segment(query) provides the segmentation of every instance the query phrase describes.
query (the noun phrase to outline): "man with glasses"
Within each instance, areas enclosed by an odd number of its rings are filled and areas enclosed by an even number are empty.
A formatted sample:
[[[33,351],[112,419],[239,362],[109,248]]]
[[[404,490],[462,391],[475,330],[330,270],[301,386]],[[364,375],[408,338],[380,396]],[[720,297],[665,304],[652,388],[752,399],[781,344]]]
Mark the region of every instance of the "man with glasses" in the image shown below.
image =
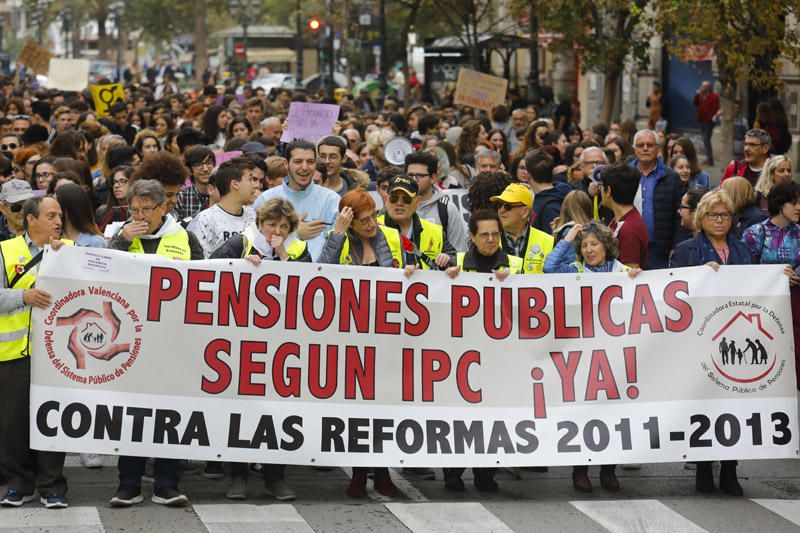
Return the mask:
[[[164,188],[160,182],[152,179],[143,179],[132,182],[127,195],[128,211],[131,217],[114,236],[110,242],[110,248],[139,254],[157,254],[170,259],[185,260],[199,260],[204,258],[202,247],[194,234],[185,230],[169,213]],[[146,457],[120,456],[118,462],[120,486],[110,501],[111,507],[128,507],[142,502],[141,479],[144,473]],[[178,489],[179,475],[179,460],[156,458],[154,465],[155,487],[151,502],[167,506],[185,506],[189,499]]]
[[[554,240],[552,236],[529,225],[530,214],[533,206],[533,195],[527,186],[513,182],[505,188],[501,195],[489,198],[498,208],[498,214],[502,224],[501,239],[501,247],[508,255],[518,257],[523,260],[522,274],[542,274],[545,257],[553,250]]]
[[[179,193],[176,211],[179,220],[192,220],[201,210],[209,208],[209,200],[208,185],[210,177],[215,165],[215,157],[211,149],[201,144],[188,147],[183,156],[185,166],[189,169],[192,185]]]
[[[614,216],[612,211],[604,206],[601,201],[600,190],[600,186],[597,180],[598,176],[596,169],[601,169],[609,163],[608,158],[603,149],[596,146],[587,147],[579,156],[579,165],[583,178],[575,185],[575,189],[584,191],[589,195],[593,203],[594,211],[602,221],[608,224]]]
[[[746,132],[743,145],[744,153],[744,159],[737,161],[732,161],[724,171],[721,182],[731,177],[740,176],[745,178],[755,187],[765,164],[769,156],[772,140],[769,134],[762,129],[752,129]]]
[[[659,151],[658,136],[653,130],[639,130],[634,137],[634,150],[636,158],[629,164],[640,172],[639,190],[634,203],[641,213],[648,235],[648,269],[667,268],[669,256],[680,234],[680,219],[678,212],[685,189],[676,173],[665,165],[658,156]]]
[[[24,233],[24,220],[22,209],[24,202],[34,196],[30,184],[24,181],[15,179],[9,181],[3,185],[0,191],[0,213],[2,213],[2,218],[0,218],[0,241],[11,239]]]
[[[3,154],[5,156],[11,160],[13,160],[22,144],[22,142],[19,136],[13,133],[5,134],[0,139],[0,150]]]
[[[406,175],[417,182],[419,193],[419,205],[416,212],[421,218],[438,225],[442,226],[448,242],[459,252],[467,251],[468,241],[467,228],[463,217],[457,205],[448,198],[436,184],[438,180],[437,174],[439,161],[435,155],[425,152],[415,152],[407,155],[405,159]]]
[[[442,270],[450,266],[455,266],[456,251],[448,241],[441,226],[420,218],[416,211],[419,205],[418,186],[416,181],[404,175],[392,177],[389,182],[387,193],[385,208],[386,213],[379,216],[378,223],[397,230],[410,241],[404,248],[404,265],[415,265],[419,268],[428,269]]]
[[[345,141],[339,136],[331,135],[323,137],[318,143],[317,147],[318,161],[326,166],[327,174],[327,178],[324,183],[324,186],[342,196],[357,186],[354,182],[354,178],[348,173],[342,170],[343,165],[347,148]]]

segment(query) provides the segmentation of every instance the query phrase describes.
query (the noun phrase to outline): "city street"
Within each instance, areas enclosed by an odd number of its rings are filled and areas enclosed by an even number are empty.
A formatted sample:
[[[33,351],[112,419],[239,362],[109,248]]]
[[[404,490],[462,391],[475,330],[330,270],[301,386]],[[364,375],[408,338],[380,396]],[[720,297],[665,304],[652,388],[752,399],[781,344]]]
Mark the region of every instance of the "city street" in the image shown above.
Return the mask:
[[[436,482],[403,477],[397,468],[392,474],[403,495],[391,500],[371,491],[369,500],[355,501],[347,498],[344,491],[349,478],[344,468],[323,472],[306,467],[288,467],[287,482],[298,494],[297,501],[282,504],[265,495],[259,477],[251,474],[249,485],[250,499],[236,504],[224,498],[229,480],[205,480],[199,472],[185,476],[180,483],[192,504],[184,509],[164,508],[149,502],[153,484],[143,484],[144,503],[129,509],[110,509],[108,502],[116,487],[115,458],[106,458],[104,469],[85,470],[75,455],[67,460],[70,509],[50,512],[36,502],[19,509],[0,508],[0,531],[109,532],[153,531],[158,532],[346,532],[361,531],[402,532],[532,531],[691,532],[790,532],[800,530],[800,464],[796,461],[747,461],[740,463],[739,478],[745,491],[745,499],[731,498],[718,491],[706,496],[694,491],[694,473],[678,463],[646,465],[639,471],[627,471],[617,468],[623,491],[611,495],[598,486],[596,468],[589,469],[596,492],[584,496],[571,489],[570,468],[554,468],[545,474],[522,470],[518,481],[508,469],[498,473],[499,493],[478,494],[469,480],[464,494],[445,492],[438,469]],[[468,470],[464,480],[472,478]]]

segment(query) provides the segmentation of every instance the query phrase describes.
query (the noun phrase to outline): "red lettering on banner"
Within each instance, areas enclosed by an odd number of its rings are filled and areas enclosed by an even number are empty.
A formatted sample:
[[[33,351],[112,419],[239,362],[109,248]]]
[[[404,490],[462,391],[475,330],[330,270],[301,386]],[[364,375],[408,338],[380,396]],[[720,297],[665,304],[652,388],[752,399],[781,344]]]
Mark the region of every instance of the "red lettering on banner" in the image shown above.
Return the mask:
[[[182,292],[183,280],[179,271],[173,268],[157,267],[153,266],[150,272],[150,280],[148,301],[147,318],[148,321],[160,321],[161,317],[161,303],[167,301],[171,301],[177,298]],[[167,286],[163,286],[165,281],[169,282]]]
[[[204,360],[207,366],[217,374],[217,378],[214,381],[207,379],[204,374],[201,379],[201,390],[206,393],[211,394],[218,394],[224,392],[230,384],[232,377],[232,372],[230,366],[220,359],[220,351],[230,357],[231,345],[230,340],[224,339],[215,339],[208,344],[204,352]]]
[[[561,287],[553,287],[554,300],[553,311],[554,315],[555,333],[556,338],[580,338],[580,328],[576,326],[566,326],[566,313],[565,288]]]
[[[562,398],[564,402],[575,402],[575,396],[574,381],[576,371],[582,355],[582,351],[570,351],[565,362],[563,352],[551,352],[550,356],[555,366],[561,380],[562,388]]]
[[[414,349],[404,348],[402,351],[402,401],[414,401]]]
[[[300,359],[300,348],[297,343],[283,343],[278,349],[275,354],[272,367],[273,380],[275,389],[278,395],[285,398],[291,396],[300,397],[300,388],[301,372],[299,368],[295,367],[286,368],[286,361],[291,355]]]
[[[370,346],[364,347],[364,361],[362,362],[361,356],[357,347],[353,346],[346,346],[345,351],[345,399],[356,399],[356,383],[362,398],[366,400],[374,400],[375,390],[375,347]]]
[[[463,319],[474,316],[480,308],[480,296],[477,290],[471,286],[454,285],[451,290],[451,337],[463,337]]]
[[[412,324],[409,320],[405,320],[405,325],[404,330],[406,335],[413,336],[418,336],[424,334],[428,329],[430,325],[430,313],[426,306],[416,298],[421,296],[427,299],[428,295],[428,285],[421,283],[413,283],[406,289],[405,296],[406,305],[410,312],[414,314],[417,318],[417,322]]]
[[[334,304],[335,300],[335,294],[334,289],[330,281],[324,277],[316,277],[308,282],[303,293],[302,303],[303,307],[302,311],[305,322],[311,330],[318,332],[326,330],[332,322],[336,311]],[[321,291],[323,303],[320,317],[315,316],[314,305],[317,291]]]
[[[479,403],[482,399],[482,393],[481,389],[473,390],[470,385],[469,378],[469,369],[472,364],[476,364],[480,367],[480,352],[471,350],[464,353],[458,361],[456,375],[458,388],[459,392],[464,400],[470,403]]]
[[[261,315],[256,312],[253,313],[253,326],[264,329],[272,328],[280,318],[281,311],[280,304],[276,298],[267,291],[270,287],[278,289],[280,285],[280,279],[278,275],[274,274],[267,274],[262,276],[257,280],[255,288],[255,296],[258,301],[268,309],[266,315]]]
[[[440,350],[426,349],[422,349],[422,401],[426,402],[430,402],[434,401],[434,383],[443,381],[449,376],[451,369],[451,364],[449,356],[446,352]],[[433,367],[436,363],[436,368]]]
[[[582,338],[595,338],[594,322],[593,290],[591,286],[585,286],[580,288],[581,298],[581,310],[582,322],[581,326],[582,334]]]
[[[360,280],[358,291],[356,291],[353,279],[342,279],[340,289],[339,332],[351,332],[351,316],[352,321],[355,325],[355,330],[359,333],[369,333],[370,301],[370,284],[369,280]]]
[[[402,294],[404,285],[400,282],[378,281],[376,283],[375,315],[376,319],[375,328],[375,333],[379,334],[398,335],[401,331],[401,326],[399,322],[393,322],[389,321],[387,315],[400,313],[401,305],[399,301],[390,301],[388,297],[394,294]]]
[[[518,305],[519,319],[519,339],[538,339],[546,336],[550,329],[550,317],[543,311],[547,303],[547,298],[545,293],[541,288],[531,287],[524,287],[519,289],[519,301]],[[531,319],[536,319],[537,323],[536,327],[531,327]]]
[[[204,290],[200,288],[200,283],[211,283],[215,281],[217,272],[208,270],[189,270],[187,275],[185,319],[187,324],[206,325],[213,325],[214,312],[202,312],[198,310],[198,306],[202,303],[212,303],[214,294],[213,290]]]
[[[325,399],[329,398],[336,392],[337,384],[338,362],[338,346],[334,345],[327,346],[326,354],[325,373],[325,386],[321,384],[323,373],[321,369],[321,346],[314,344],[309,347],[309,369],[308,384],[310,393],[316,398],[321,399]]]
[[[495,323],[495,287],[484,287],[484,327],[485,331],[490,338],[497,339],[503,339],[508,337],[511,332],[512,326],[512,290],[509,288],[500,288],[500,325],[498,328]]]
[[[622,324],[618,324],[613,321],[611,315],[611,307],[613,300],[617,298],[622,299],[622,287],[618,285],[611,285],[602,291],[598,304],[598,316],[601,328],[609,335],[614,336],[621,336],[625,334],[625,326]]]
[[[660,322],[658,311],[648,285],[637,285],[633,300],[631,319],[628,334],[637,334],[641,332],[641,325],[648,324],[651,333],[659,333],[663,332],[663,328]]]
[[[234,321],[238,327],[247,327],[249,323],[248,317],[251,275],[250,273],[241,273],[239,279],[239,285],[237,290],[233,272],[220,271],[219,290],[219,312],[218,325],[223,326],[228,326],[230,322],[230,312],[233,312]]]
[[[264,374],[266,369],[266,363],[263,361],[253,361],[253,354],[266,354],[267,346],[267,342],[255,341],[242,341],[240,351],[239,391],[239,395],[264,396],[266,389],[264,383],[252,383],[252,374]]]
[[[665,316],[665,323],[668,330],[672,332],[681,332],[686,330],[690,327],[693,320],[693,312],[692,308],[688,303],[677,296],[678,293],[683,293],[689,296],[688,282],[681,280],[669,283],[665,288],[663,297],[665,304],[679,313],[679,317],[676,321]]]
[[[285,328],[292,330],[297,329],[297,308],[299,289],[299,276],[289,276],[287,279],[287,286],[285,298]]]
[[[590,365],[588,380],[585,398],[586,401],[592,401],[597,399],[598,392],[605,391],[606,395],[609,400],[615,400],[620,398],[619,392],[605,350],[602,349],[598,350],[593,350]]]

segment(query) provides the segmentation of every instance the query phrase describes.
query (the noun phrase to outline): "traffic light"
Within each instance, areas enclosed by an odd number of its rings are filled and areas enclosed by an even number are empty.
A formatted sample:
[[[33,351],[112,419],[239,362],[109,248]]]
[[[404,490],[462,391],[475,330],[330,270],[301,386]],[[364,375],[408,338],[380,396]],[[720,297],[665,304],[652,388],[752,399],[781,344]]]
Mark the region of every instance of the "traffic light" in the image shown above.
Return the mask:
[[[308,27],[311,31],[311,32],[315,34],[319,31],[322,26],[321,22],[318,18],[314,17],[308,21]]]

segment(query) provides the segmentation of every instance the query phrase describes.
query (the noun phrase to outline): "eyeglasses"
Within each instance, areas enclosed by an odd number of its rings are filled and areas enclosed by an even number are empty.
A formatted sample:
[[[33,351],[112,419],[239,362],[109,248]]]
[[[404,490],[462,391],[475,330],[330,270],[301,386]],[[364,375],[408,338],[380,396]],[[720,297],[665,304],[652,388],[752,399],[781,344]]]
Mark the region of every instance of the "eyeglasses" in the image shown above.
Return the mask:
[[[0,148],[4,151],[17,149],[19,145],[15,143],[10,143],[8,144],[0,144]]]
[[[709,212],[705,213],[705,217],[711,218],[717,221],[727,221],[731,219],[733,213],[727,212]]]
[[[523,205],[524,204],[516,203],[512,203],[500,202],[498,205],[498,209],[503,210],[511,210],[518,207],[522,207]]]
[[[389,203],[397,203],[402,200],[405,205],[410,205],[414,199],[404,194],[400,195],[401,194],[394,194],[389,196]]]
[[[656,146],[656,144],[654,143],[645,142],[641,143],[637,143],[635,146],[635,148],[652,148]]]
[[[113,186],[122,185],[127,185],[129,182],[129,180],[125,178],[121,178],[123,179],[117,179],[113,180]]]
[[[496,240],[500,238],[500,233],[498,232],[486,232],[477,234],[478,238],[484,241],[492,240]]]
[[[11,212],[16,213],[20,212],[22,210],[24,202],[16,202],[18,203],[6,204],[10,210]]]
[[[36,173],[35,176],[36,179],[49,179],[53,177],[55,173],[51,172],[43,172],[39,173]]]
[[[215,165],[213,161],[205,161],[192,165],[193,168],[213,168]]]
[[[134,215],[142,215],[146,217],[151,215],[161,204],[160,202],[154,206],[142,208],[128,208],[129,212]]]
[[[426,177],[431,175],[430,173],[418,174],[412,174],[411,173],[407,174],[408,177],[415,180],[415,181]]]
[[[584,165],[594,167],[596,166],[605,164],[605,162],[603,161],[585,161],[581,164]]]
[[[679,210],[688,210],[692,211],[696,209],[686,205],[680,205],[679,208]]]
[[[365,226],[377,222],[377,213],[372,213],[372,214],[365,216],[355,220],[356,223],[357,221],[360,225]]]

